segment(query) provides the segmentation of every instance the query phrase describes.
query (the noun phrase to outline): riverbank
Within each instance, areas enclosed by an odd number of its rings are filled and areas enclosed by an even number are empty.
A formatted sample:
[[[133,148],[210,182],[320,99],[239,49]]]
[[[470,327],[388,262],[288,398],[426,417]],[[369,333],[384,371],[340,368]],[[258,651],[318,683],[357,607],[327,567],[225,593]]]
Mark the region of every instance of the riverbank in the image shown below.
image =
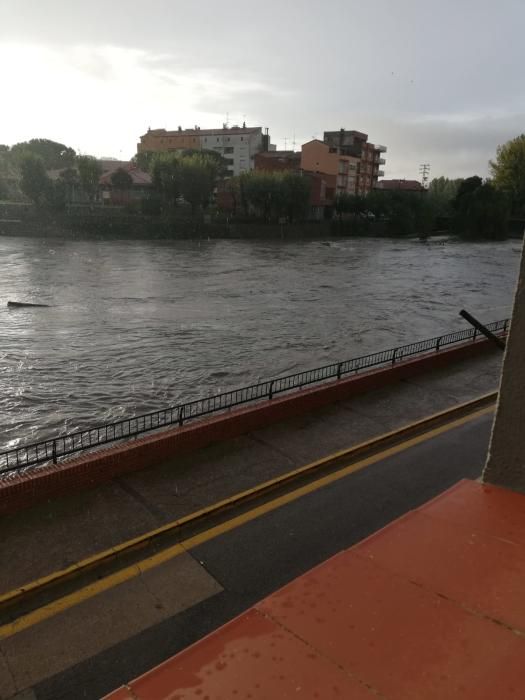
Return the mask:
[[[0,236],[43,238],[60,238],[76,240],[199,240],[303,239],[320,240],[330,238],[345,238],[358,236],[391,238],[388,221],[362,218],[354,218],[288,223],[264,223],[256,220],[234,219],[227,220],[212,215],[193,219],[180,213],[170,216],[141,214],[117,207],[87,206],[73,208],[65,212],[54,212],[48,209],[37,209],[31,205],[14,202],[0,202]],[[509,224],[507,238],[523,238],[525,220],[511,220]],[[450,220],[441,218],[436,220],[435,229],[424,238],[439,235],[450,235]],[[405,236],[394,236],[401,239]]]
[[[201,239],[325,239],[331,237],[347,237],[361,235],[386,236],[386,222],[359,222],[317,221],[286,224],[246,221],[194,220],[174,217],[169,218],[136,214],[129,214],[124,211],[99,209],[54,215],[44,212],[37,216],[33,211],[25,209],[14,213],[11,208],[0,216],[0,236],[22,236],[36,238],[59,238],[79,240],[178,240]]]

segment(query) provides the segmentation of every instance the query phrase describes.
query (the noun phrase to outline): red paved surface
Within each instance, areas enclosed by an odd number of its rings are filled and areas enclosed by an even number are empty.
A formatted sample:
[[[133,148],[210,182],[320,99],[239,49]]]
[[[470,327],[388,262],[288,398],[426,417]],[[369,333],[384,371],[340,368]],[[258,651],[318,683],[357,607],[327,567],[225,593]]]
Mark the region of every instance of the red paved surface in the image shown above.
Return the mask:
[[[111,695],[111,700],[218,699],[319,698],[414,700],[525,698],[525,496],[463,480],[448,492],[302,576],[212,634]]]

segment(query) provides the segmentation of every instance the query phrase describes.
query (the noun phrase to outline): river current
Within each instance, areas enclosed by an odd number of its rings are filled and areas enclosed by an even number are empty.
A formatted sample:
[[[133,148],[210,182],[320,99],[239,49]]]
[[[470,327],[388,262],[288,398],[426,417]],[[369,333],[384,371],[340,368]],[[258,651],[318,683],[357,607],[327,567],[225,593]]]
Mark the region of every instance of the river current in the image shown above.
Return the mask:
[[[0,449],[130,416],[283,374],[315,367],[467,326],[457,313],[464,307],[485,322],[509,316],[519,265],[521,242],[473,243],[380,239],[346,239],[324,243],[316,241],[82,241],[0,237]],[[7,308],[7,300],[46,303],[50,308]]]

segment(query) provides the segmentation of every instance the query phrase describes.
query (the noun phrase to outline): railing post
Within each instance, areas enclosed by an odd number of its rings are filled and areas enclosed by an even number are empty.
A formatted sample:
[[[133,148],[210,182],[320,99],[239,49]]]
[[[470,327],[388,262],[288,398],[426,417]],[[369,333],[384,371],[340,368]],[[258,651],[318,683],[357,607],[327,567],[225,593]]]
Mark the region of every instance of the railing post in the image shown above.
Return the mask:
[[[506,333],[507,331],[508,323],[508,319],[505,319],[503,328],[503,332]]]
[[[397,347],[395,350],[394,348],[392,359],[392,365],[394,365],[396,360],[396,356],[398,349]]]
[[[270,382],[269,393],[269,399],[270,401],[273,397],[273,388],[274,382],[272,381]]]
[[[339,363],[337,369],[337,379],[339,380],[341,377],[341,373],[342,363]]]
[[[56,441],[54,438],[52,445],[52,460],[54,464],[57,464],[57,456]]]
[[[474,328],[473,338],[473,342],[475,342],[477,335],[477,330],[478,329]]]
[[[178,422],[179,426],[182,426],[183,425],[184,417],[184,406],[181,406],[179,410]]]
[[[436,352],[439,352],[440,348],[440,344],[441,344],[442,337],[441,336],[437,338],[436,347]]]

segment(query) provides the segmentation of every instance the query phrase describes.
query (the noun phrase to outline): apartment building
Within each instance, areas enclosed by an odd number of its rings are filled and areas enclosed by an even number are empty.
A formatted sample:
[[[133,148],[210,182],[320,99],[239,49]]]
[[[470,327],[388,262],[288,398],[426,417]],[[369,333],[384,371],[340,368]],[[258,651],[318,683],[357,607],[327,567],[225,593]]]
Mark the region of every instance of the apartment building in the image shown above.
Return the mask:
[[[203,150],[213,150],[221,154],[225,160],[229,176],[236,176],[254,169],[254,159],[258,152],[271,150],[270,139],[267,128],[263,134],[263,127],[232,126],[228,127],[225,123],[221,129],[202,129],[197,126],[192,129],[183,129],[179,126],[177,130],[171,131],[164,129],[149,129],[147,133],[140,137],[140,141],[137,145],[137,152],[174,152],[188,149]]]
[[[332,153],[342,152],[354,157],[358,160],[355,175],[355,194],[364,195],[376,187],[379,177],[384,177],[384,172],[381,168],[385,163],[383,155],[388,150],[385,146],[368,143],[368,135],[360,131],[340,129],[341,130],[324,132],[323,141],[329,148]]]
[[[358,170],[360,159],[344,146],[332,146],[315,138],[302,146],[301,155],[301,169],[307,173],[318,173],[330,176],[335,184],[335,195],[343,193],[355,194],[357,190]]]

